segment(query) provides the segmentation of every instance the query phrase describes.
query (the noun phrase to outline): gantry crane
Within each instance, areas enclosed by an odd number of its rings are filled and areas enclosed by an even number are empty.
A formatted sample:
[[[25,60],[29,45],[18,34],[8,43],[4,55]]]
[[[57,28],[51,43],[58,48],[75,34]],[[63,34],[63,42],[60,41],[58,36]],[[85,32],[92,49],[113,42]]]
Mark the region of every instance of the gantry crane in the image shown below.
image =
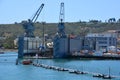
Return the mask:
[[[60,6],[60,12],[59,19],[58,30],[58,34],[61,38],[65,38],[66,36],[65,31],[64,18],[64,3],[62,2]]]
[[[25,30],[25,37],[35,37],[33,32],[34,30],[34,25],[33,25],[36,21],[40,14],[44,6],[44,4],[41,4],[41,5],[38,9],[35,14],[32,18],[33,19],[28,19],[28,21],[24,22],[23,21],[23,26]]]

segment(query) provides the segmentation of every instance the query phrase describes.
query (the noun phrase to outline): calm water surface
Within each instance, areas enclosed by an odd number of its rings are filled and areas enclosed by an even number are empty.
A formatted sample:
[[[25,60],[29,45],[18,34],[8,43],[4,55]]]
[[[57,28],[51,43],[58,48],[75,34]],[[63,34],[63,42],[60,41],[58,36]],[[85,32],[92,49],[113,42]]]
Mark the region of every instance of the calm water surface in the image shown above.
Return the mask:
[[[17,59],[17,54],[14,52],[8,52],[4,54],[0,54],[0,80],[104,80],[100,78],[94,78],[90,75],[83,75],[71,74],[68,72],[56,71],[48,69],[47,69],[40,67],[36,67],[32,65],[23,65],[21,64],[15,65],[16,57]],[[100,73],[108,74],[108,70],[110,66],[111,72],[112,75],[120,76],[120,60],[80,60],[76,59],[78,60],[62,59],[39,59],[39,63],[42,63],[48,65],[61,67],[74,69],[86,71]],[[112,79],[115,80],[120,80],[120,78],[116,78],[118,79]],[[13,56],[8,56],[11,55]],[[35,59],[34,61],[36,61]]]

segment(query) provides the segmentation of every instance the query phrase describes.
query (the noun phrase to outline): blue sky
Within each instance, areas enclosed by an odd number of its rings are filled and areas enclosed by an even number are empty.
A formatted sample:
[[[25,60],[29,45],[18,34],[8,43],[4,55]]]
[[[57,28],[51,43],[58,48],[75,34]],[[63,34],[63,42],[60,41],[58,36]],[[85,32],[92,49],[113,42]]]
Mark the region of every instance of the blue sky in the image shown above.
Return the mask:
[[[80,20],[84,21],[88,21],[92,19],[95,19],[104,21],[114,17],[117,19],[119,19],[120,17],[120,0],[0,0],[0,24],[10,24],[16,22],[21,22],[22,20],[26,20],[32,17],[38,8],[43,2],[45,5],[37,21],[41,22],[44,21],[48,23],[55,23],[59,22],[60,2],[64,2],[65,6],[65,22],[75,22]]]

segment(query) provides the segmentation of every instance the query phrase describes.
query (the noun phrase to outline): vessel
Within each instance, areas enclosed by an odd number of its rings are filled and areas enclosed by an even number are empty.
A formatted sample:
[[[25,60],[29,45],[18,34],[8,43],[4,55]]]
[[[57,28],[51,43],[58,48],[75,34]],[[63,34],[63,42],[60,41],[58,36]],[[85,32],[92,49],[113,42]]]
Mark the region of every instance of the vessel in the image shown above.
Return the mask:
[[[29,65],[33,62],[30,60],[23,60],[22,63],[24,65]]]

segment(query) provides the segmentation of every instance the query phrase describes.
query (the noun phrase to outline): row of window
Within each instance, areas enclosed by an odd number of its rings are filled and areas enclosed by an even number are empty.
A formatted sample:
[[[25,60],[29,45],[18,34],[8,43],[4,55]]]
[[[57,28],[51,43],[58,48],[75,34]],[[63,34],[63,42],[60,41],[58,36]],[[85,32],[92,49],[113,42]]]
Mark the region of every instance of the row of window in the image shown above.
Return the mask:
[[[109,40],[107,39],[111,40],[115,40],[117,38],[111,37],[90,37],[85,39],[92,40]]]

